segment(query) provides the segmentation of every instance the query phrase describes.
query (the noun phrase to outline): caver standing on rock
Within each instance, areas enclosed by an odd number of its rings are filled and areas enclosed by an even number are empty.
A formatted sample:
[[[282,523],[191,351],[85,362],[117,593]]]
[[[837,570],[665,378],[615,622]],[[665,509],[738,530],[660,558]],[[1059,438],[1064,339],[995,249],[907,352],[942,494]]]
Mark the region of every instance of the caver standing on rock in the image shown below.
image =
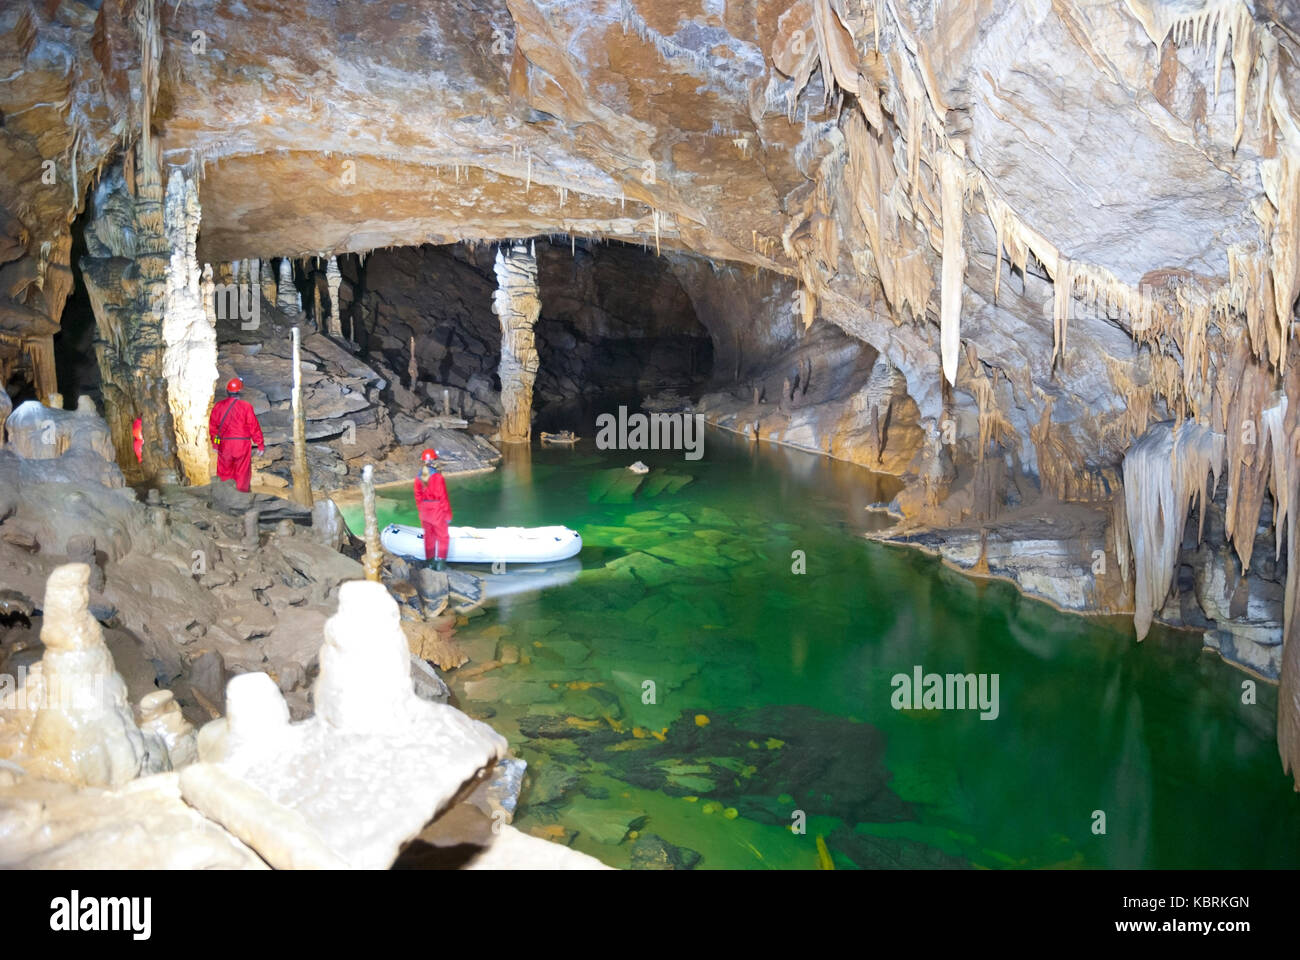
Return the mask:
[[[414,482],[414,497],[424,534],[426,564],[437,570],[445,570],[449,543],[449,525],[452,519],[452,514],[445,481],[437,466],[437,451],[426,448],[421,455],[422,464],[420,472]]]
[[[219,480],[235,480],[238,491],[249,492],[251,484],[251,449],[254,443],[262,453],[265,449],[261,427],[252,405],[238,397],[243,385],[239,377],[234,377],[226,384],[227,397],[214,405],[210,416],[209,431],[213,446],[218,452],[217,476]]]

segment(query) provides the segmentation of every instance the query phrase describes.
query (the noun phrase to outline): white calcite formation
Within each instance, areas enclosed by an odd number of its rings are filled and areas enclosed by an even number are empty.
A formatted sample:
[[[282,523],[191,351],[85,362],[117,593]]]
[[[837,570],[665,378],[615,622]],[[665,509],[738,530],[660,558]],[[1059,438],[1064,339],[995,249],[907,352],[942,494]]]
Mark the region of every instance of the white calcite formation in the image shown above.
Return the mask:
[[[507,251],[498,251],[494,267],[498,285],[494,297],[493,308],[500,322],[502,334],[501,356],[498,369],[501,385],[501,403],[504,411],[499,435],[504,442],[526,442],[531,436],[532,393],[539,362],[535,345],[534,326],[540,312],[536,257],[525,244],[516,244]]]
[[[292,262],[288,257],[280,259],[279,278],[276,297],[276,304],[282,311],[291,316],[296,315],[301,309],[301,297],[293,281],[293,271]]]
[[[262,299],[272,304],[276,303],[277,285],[276,275],[273,264],[270,259],[257,261],[256,277],[260,287]]]
[[[182,800],[176,772],[141,777],[116,789],[80,788],[28,776],[11,784],[12,775],[0,768],[0,868],[105,870],[140,869],[266,869],[266,864],[257,855],[219,825],[208,820]]]
[[[94,411],[93,405],[88,409],[78,405],[77,411],[67,411],[46,406],[30,399],[21,404],[9,415],[6,426],[9,449],[27,460],[54,459],[71,450],[89,450],[110,463],[114,458],[114,447],[106,425]]]
[[[327,621],[314,697],[316,715],[302,723],[290,723],[288,708],[274,682],[264,674],[244,674],[231,681],[227,691],[227,718],[211,723],[200,732],[200,763],[185,769],[180,781],[186,800],[248,844],[273,866],[283,868],[387,868],[405,843],[450,803],[481,769],[506,754],[506,741],[500,735],[449,706],[422,701],[413,692],[408,651],[396,604],[382,584],[355,580],[341,587],[338,613]]]
[[[1134,621],[1138,639],[1146,637],[1153,616],[1168,594],[1191,503],[1205,504],[1217,484],[1224,457],[1224,436],[1191,421],[1176,425],[1169,423],[1154,424],[1130,449],[1124,458],[1124,487],[1128,530],[1135,572],[1135,606]]]
[[[136,725],[124,680],[116,671],[101,628],[88,609],[90,567],[80,563],[57,566],[48,579],[40,638],[46,649],[40,662],[28,672],[22,685],[0,700],[0,757],[8,757],[27,773],[77,785],[120,786],[143,772],[158,772],[171,766],[164,737],[155,732],[145,733]],[[159,717],[153,727],[180,746],[188,732],[184,719]]]
[[[325,272],[329,297],[329,312],[327,324],[327,332],[334,337],[342,337],[343,333],[341,322],[339,295],[342,279],[338,264],[337,257],[333,256],[328,258]]]
[[[205,308],[204,292],[207,287],[197,261],[195,248],[201,215],[197,184],[174,170],[168,180],[164,211],[165,230],[170,253],[166,273],[166,297],[162,327],[164,344],[163,367],[176,438],[177,454],[186,477],[193,484],[206,484],[211,476],[208,430],[208,414],[217,377],[217,346],[214,325]]]

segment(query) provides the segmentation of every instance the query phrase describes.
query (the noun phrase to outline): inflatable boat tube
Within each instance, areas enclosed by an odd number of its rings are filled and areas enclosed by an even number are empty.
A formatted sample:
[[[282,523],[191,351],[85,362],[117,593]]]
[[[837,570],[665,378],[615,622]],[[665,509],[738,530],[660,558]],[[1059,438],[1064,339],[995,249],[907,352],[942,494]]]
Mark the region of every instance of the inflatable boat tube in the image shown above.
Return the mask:
[[[451,526],[449,532],[450,540],[447,561],[455,563],[544,563],[560,561],[576,556],[582,548],[582,537],[575,531],[563,526],[478,528]],[[390,524],[380,532],[381,545],[391,553],[421,560],[426,559],[422,527]]]

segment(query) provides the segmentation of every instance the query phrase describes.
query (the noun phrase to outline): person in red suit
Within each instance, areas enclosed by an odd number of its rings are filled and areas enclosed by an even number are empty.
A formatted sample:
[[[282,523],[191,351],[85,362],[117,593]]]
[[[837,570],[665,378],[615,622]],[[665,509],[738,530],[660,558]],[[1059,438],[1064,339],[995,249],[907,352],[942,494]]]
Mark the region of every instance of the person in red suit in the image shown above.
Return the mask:
[[[142,462],[143,439],[142,426],[142,417],[137,417],[133,422],[132,428],[133,446],[133,450],[138,462]]]
[[[414,498],[424,534],[426,564],[437,570],[445,570],[449,543],[449,525],[452,519],[452,514],[445,481],[437,466],[437,451],[426,448],[421,455],[422,465],[419,475],[414,482]]]
[[[254,443],[262,453],[265,448],[261,427],[251,404],[238,397],[243,385],[238,377],[230,379],[226,387],[228,397],[214,404],[210,417],[209,432],[213,446],[218,452],[217,476],[220,481],[234,479],[238,491],[249,492],[251,481],[251,451]]]

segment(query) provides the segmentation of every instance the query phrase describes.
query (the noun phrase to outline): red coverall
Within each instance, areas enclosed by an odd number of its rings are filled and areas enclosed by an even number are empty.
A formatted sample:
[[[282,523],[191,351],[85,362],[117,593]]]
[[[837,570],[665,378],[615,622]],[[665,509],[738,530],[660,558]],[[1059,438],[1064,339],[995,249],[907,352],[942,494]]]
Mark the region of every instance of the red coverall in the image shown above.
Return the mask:
[[[215,403],[210,416],[209,429],[214,448],[218,451],[217,475],[219,480],[235,479],[237,490],[249,493],[251,480],[251,448],[255,443],[260,451],[264,451],[264,439],[258,420],[251,404],[236,397],[228,397]]]
[[[417,477],[414,481],[414,497],[424,534],[425,559],[446,559],[449,546],[449,525],[453,516],[449,501],[445,480],[441,473],[434,471],[426,482]]]

